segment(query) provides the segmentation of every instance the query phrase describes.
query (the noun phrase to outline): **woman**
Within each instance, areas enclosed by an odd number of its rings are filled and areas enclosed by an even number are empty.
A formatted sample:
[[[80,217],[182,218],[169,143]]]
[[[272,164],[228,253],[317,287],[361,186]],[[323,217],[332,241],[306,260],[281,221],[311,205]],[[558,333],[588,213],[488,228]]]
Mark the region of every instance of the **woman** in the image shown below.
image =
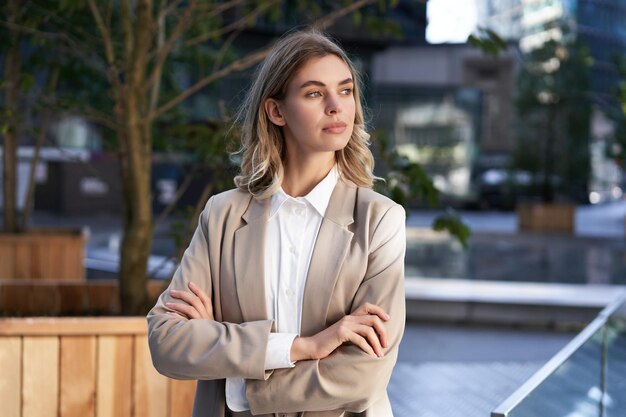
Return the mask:
[[[404,328],[405,314],[403,285],[405,241],[404,209],[373,190],[373,160],[364,126],[357,73],[344,51],[324,35],[312,30],[292,33],[279,41],[260,67],[239,116],[242,125],[241,174],[234,179],[238,188],[211,197],[201,215],[195,234],[170,285],[148,315],[150,347],[155,368],[168,377],[199,380],[194,405],[194,416],[346,416],[359,415],[383,417],[392,415],[386,391]]]

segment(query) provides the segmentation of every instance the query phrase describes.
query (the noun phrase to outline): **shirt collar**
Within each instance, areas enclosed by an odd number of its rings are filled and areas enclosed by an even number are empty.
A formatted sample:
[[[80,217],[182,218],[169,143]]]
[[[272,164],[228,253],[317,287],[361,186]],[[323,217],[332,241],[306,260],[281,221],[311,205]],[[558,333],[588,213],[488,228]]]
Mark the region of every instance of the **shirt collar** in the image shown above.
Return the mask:
[[[329,204],[332,193],[339,179],[339,174],[336,164],[329,172],[324,179],[317,184],[308,194],[303,197],[297,198],[292,197],[286,194],[281,186],[278,191],[272,195],[270,218],[274,216],[286,201],[290,199],[297,200],[306,200],[323,218]]]

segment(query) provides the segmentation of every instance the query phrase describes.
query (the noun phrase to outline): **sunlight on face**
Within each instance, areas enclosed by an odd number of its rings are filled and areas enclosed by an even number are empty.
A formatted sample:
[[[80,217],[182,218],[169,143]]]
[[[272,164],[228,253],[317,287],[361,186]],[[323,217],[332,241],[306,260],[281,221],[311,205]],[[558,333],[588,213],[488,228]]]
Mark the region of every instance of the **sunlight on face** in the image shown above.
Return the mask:
[[[323,153],[333,157],[335,151],[343,149],[347,144],[353,132],[356,105],[353,93],[354,83],[353,76],[347,64],[341,59],[334,55],[329,55],[319,58],[313,58],[306,62],[293,78],[288,85],[285,99],[279,103],[279,108],[282,118],[282,123],[288,154],[295,152],[301,156],[306,154],[317,153]]]

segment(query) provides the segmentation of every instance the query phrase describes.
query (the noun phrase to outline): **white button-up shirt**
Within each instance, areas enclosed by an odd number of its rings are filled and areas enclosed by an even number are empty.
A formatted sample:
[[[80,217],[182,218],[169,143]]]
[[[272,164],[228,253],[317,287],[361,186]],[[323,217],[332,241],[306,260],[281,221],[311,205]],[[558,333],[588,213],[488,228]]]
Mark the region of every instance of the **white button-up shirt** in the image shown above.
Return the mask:
[[[275,321],[277,332],[270,334],[265,359],[265,370],[293,367],[294,363],[290,359],[291,346],[295,337],[299,335],[305,285],[311,259],[317,236],[331,196],[339,177],[336,165],[321,182],[317,184],[305,197],[291,197],[281,189],[271,197],[271,209],[267,226],[265,242],[265,292],[268,318]],[[249,406],[245,393],[245,380],[241,378],[226,378],[226,402],[231,411],[241,411],[248,410]]]

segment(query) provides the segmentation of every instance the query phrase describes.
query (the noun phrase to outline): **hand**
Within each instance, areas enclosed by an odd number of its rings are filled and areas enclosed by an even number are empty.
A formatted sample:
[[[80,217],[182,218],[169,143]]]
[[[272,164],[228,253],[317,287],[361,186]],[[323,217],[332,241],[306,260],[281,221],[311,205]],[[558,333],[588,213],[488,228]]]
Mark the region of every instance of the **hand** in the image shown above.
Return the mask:
[[[345,316],[333,325],[311,337],[297,337],[292,344],[291,355],[291,361],[310,359],[323,359],[344,343],[351,343],[357,346],[367,353],[374,357],[383,357],[383,348],[389,347],[385,328],[383,322],[389,320],[389,315],[379,307],[369,303],[365,303],[352,313]]]
[[[170,290],[171,297],[184,301],[186,304],[168,302],[166,306],[177,313],[188,319],[204,318],[205,319],[214,320],[214,316],[211,299],[208,296],[201,288],[192,282],[189,282],[188,286],[191,292],[174,290]]]

